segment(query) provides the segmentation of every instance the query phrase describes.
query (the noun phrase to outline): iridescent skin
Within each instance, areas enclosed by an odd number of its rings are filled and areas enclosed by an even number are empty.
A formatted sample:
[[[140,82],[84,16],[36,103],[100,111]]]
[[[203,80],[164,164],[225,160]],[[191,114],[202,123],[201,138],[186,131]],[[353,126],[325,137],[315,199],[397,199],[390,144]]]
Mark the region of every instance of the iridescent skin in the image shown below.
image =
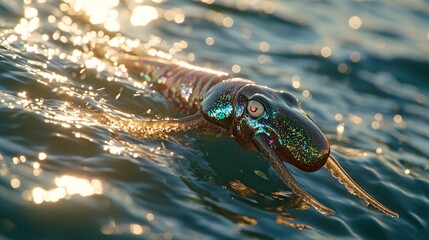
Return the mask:
[[[355,183],[330,153],[330,145],[323,133],[308,116],[302,108],[300,102],[289,93],[257,85],[249,80],[230,77],[226,74],[209,71],[192,66],[180,66],[164,60],[155,59],[151,57],[139,57],[125,53],[121,53],[116,56],[117,62],[126,66],[130,74],[138,75],[144,80],[148,82],[168,99],[190,115],[184,119],[159,121],[150,121],[133,124],[143,131],[150,130],[150,135],[157,136],[161,133],[177,131],[183,131],[191,129],[217,129],[233,137],[237,143],[245,148],[259,151],[267,160],[284,182],[288,186],[307,203],[323,213],[333,214],[334,211],[320,203],[300,187],[283,163],[285,162],[307,172],[316,171],[324,166],[352,193],[386,214],[395,217],[400,217],[397,213],[384,206],[373,198]],[[261,115],[257,117],[252,116],[248,109],[249,101],[256,101],[264,107]]]
[[[329,144],[323,134],[301,108],[298,100],[289,93],[279,91],[249,83],[240,88],[230,100],[231,107],[226,107],[232,109],[230,118],[218,120],[205,115],[205,118],[214,123],[217,121],[225,121],[224,125],[230,127],[229,131],[231,132],[237,142],[243,147],[252,149],[257,147],[253,139],[254,135],[263,135],[265,140],[276,152],[279,157],[285,161],[304,171],[315,171],[324,166],[329,155]],[[263,115],[257,118],[253,117],[246,112],[246,106],[250,99],[256,100],[263,104],[265,111]],[[227,106],[224,104],[219,104],[223,99],[220,98],[214,101],[209,98],[202,103],[202,112],[214,111],[210,107],[214,108]]]

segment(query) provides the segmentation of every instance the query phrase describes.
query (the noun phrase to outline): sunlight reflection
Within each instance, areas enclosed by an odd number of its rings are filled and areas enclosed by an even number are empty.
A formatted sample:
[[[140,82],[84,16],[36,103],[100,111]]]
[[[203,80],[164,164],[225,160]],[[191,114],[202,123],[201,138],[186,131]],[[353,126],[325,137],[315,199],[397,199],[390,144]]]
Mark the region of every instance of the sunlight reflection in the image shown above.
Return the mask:
[[[35,31],[40,25],[40,19],[36,16],[38,16],[38,12],[37,9],[26,6],[24,9],[24,18],[21,19],[18,25],[15,26],[14,30],[16,33],[21,35],[23,39],[27,39],[30,33]]]
[[[296,89],[300,88],[301,86],[300,80],[301,80],[299,76],[298,75],[294,75],[293,77],[292,75],[292,87]]]
[[[336,131],[338,136],[340,136],[344,135],[345,128],[345,124],[343,123],[341,123],[337,125],[337,127]]]
[[[130,224],[129,229],[130,227],[130,232],[136,235],[140,235],[143,234],[143,229],[141,225],[137,224]]]
[[[314,229],[310,226],[303,224],[296,224],[291,222],[291,220],[295,220],[295,219],[290,217],[284,216],[276,216],[275,222],[278,224],[285,225],[285,226],[295,228],[301,230],[312,230]]]
[[[214,38],[212,37],[208,37],[205,39],[205,43],[209,46],[212,46],[215,42]]]
[[[356,16],[353,16],[349,18],[348,24],[350,28],[354,30],[358,30],[362,25],[362,21],[360,17]]]
[[[168,21],[173,21],[178,24],[180,24],[184,22],[185,20],[185,16],[183,10],[179,8],[173,8],[175,9],[168,10],[164,12],[164,19]]]
[[[114,8],[119,5],[119,0],[90,0],[92,1],[84,0],[65,0],[65,2],[71,4],[76,12],[84,11],[89,17],[89,21],[93,24],[103,24],[106,29],[110,31],[116,31],[120,30],[120,26],[117,20],[119,14]]]
[[[47,154],[43,152],[40,152],[38,155],[38,159],[42,161],[47,159]]]
[[[16,189],[17,188],[19,188],[21,184],[19,179],[17,178],[12,178],[10,182],[11,186]]]
[[[59,177],[55,178],[55,184],[57,187],[50,190],[46,190],[40,187],[35,187],[32,191],[31,196],[33,203],[40,204],[44,202],[56,202],[62,199],[66,199],[74,195],[79,195],[83,197],[86,197],[94,195],[99,195],[103,193],[103,186],[101,181],[97,179],[89,180],[66,175]]]
[[[197,71],[204,71],[209,73],[218,75],[219,76],[224,76],[229,75],[226,73],[221,71],[217,71],[215,70],[202,67],[192,65],[188,63],[180,61],[180,62],[177,63],[177,65],[187,68]]]
[[[110,154],[117,155],[121,155],[122,153],[125,149],[126,148],[112,145],[104,145],[103,148],[104,151],[108,151]],[[111,142],[110,142],[107,144],[115,144]]]
[[[332,54],[332,49],[330,47],[326,46],[324,46],[321,50],[320,52],[323,57],[327,58],[331,56]]]
[[[101,232],[106,235],[121,234],[128,234],[139,235],[150,234],[150,238],[159,239],[164,239],[168,240],[173,238],[171,234],[167,233],[161,238],[159,237],[154,237],[157,235],[151,234],[151,229],[149,226],[133,223],[129,224],[125,223],[121,224],[117,224],[114,219],[111,219],[109,223],[110,224],[105,225],[100,228]]]
[[[302,96],[306,98],[311,98],[311,92],[308,90],[303,90],[302,92]]]
[[[241,69],[240,65],[236,64],[234,64],[231,69],[234,73],[238,73],[242,70]]]
[[[379,147],[380,148],[377,148],[375,152],[377,152],[375,153],[379,155],[383,153],[383,149]]]
[[[357,125],[362,124],[363,122],[362,116],[361,118],[360,116],[353,114],[349,114],[348,117],[351,122]]]
[[[150,22],[159,18],[158,11],[157,12],[156,8],[149,6],[137,6],[133,11],[131,18],[131,24],[135,26],[144,26],[148,24]]]

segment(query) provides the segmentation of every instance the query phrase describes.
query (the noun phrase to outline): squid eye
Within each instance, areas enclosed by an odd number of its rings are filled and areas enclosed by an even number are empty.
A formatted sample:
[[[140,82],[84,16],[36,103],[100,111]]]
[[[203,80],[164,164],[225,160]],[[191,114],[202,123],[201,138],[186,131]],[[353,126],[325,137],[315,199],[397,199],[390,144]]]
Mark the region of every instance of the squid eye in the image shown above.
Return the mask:
[[[265,111],[265,109],[262,103],[256,100],[250,100],[247,105],[247,112],[253,117],[257,118],[263,115]]]

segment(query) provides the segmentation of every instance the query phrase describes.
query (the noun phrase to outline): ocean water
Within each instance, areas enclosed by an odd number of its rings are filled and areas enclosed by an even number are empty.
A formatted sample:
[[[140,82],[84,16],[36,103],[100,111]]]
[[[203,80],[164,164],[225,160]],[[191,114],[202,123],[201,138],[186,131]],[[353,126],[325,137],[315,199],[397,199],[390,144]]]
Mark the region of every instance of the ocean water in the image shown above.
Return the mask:
[[[429,3],[423,0],[340,1],[210,0],[191,1],[181,0],[35,0],[13,1],[0,0],[0,238],[9,239],[426,239],[429,233]],[[91,43],[107,36],[117,36],[116,46],[139,46],[162,57],[177,59],[252,80],[258,84],[289,91],[302,101],[303,106],[330,140],[333,153],[352,177],[369,193],[388,207],[400,214],[400,219],[386,216],[349,193],[324,169],[311,174],[289,167],[298,182],[319,201],[337,212],[332,215],[323,215],[305,204],[284,185],[260,154],[240,148],[230,137],[194,132],[175,134],[162,139],[142,138],[139,133],[116,128],[100,121],[106,115],[133,121],[184,116],[181,112],[137,78],[126,77],[121,69],[91,52]]]

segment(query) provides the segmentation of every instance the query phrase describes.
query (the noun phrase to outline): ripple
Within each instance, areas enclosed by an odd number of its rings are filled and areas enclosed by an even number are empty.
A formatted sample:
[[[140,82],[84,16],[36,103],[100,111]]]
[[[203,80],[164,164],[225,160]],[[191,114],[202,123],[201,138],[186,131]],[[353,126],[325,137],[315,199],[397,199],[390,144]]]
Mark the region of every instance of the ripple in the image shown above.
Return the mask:
[[[76,238],[87,236],[94,238],[123,238],[186,239],[190,236],[203,239],[233,239],[328,238],[425,238],[429,223],[424,213],[429,211],[428,119],[427,48],[427,1],[400,2],[384,1],[376,2],[303,1],[287,2],[258,0],[254,1],[110,1],[102,11],[81,11],[73,0],[0,2],[2,25],[0,36],[0,188],[0,235],[9,238],[47,238]],[[320,201],[336,211],[335,215],[325,216],[310,208],[287,188],[259,154],[242,149],[232,139],[190,132],[157,139],[142,138],[138,133],[103,120],[107,118],[137,123],[144,120],[184,116],[149,86],[92,50],[95,44],[108,45],[112,52],[132,50],[137,53],[184,60],[217,70],[228,71],[278,89],[288,90],[299,98],[314,120],[330,138],[333,152],[353,178],[376,198],[400,214],[400,219],[389,219],[350,194],[324,170],[309,174],[291,168],[292,173],[307,191]],[[153,16],[131,22],[134,9],[150,10]]]

